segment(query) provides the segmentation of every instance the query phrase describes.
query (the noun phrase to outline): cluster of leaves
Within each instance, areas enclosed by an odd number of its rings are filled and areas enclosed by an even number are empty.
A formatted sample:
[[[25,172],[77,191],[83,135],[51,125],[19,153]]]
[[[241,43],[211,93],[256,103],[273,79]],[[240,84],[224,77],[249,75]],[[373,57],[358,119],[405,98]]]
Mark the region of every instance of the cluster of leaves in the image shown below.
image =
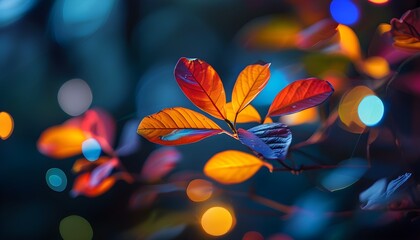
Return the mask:
[[[269,63],[259,63],[250,65],[241,71],[237,79],[232,92],[232,102],[226,102],[226,95],[221,79],[212,66],[200,59],[181,58],[176,65],[174,73],[176,81],[189,100],[202,110],[215,118],[225,121],[230,129],[231,133],[224,130],[212,120],[201,114],[192,110],[180,107],[168,108],[144,118],[138,126],[138,133],[152,142],[164,145],[176,145],[192,143],[214,135],[224,133],[239,141],[251,149],[254,155],[234,150],[228,150],[215,155],[205,164],[204,173],[208,176],[224,184],[230,184],[243,182],[254,175],[260,167],[265,166],[271,171],[273,168],[272,164],[264,160],[274,160],[283,165],[292,139],[291,131],[285,124],[272,122],[271,117],[286,115],[304,110],[321,104],[332,94],[334,90],[330,83],[321,79],[311,78],[294,81],[277,94],[270,107],[264,119],[263,123],[247,130],[237,127],[237,123],[256,122],[261,123],[261,118],[258,112],[250,103],[265,87],[270,77]]]
[[[60,125],[50,127],[43,132],[40,137],[37,144],[39,151],[45,155],[58,159],[62,159],[84,154],[82,146],[84,142],[93,139],[99,143],[100,147],[97,158],[91,159],[88,155],[76,160],[73,165],[72,172],[78,175],[74,182],[71,193],[73,197],[80,195],[84,195],[88,197],[96,197],[106,192],[114,185],[117,180],[123,180],[129,183],[137,181],[148,183],[154,183],[159,181],[174,168],[181,157],[180,153],[175,149],[170,147],[166,147],[158,149],[151,153],[145,161],[141,170],[138,174],[128,172],[121,162],[120,157],[128,156],[134,153],[139,149],[140,143],[138,136],[135,131],[137,124],[136,120],[127,122],[122,132],[118,147],[113,148],[115,133],[115,123],[113,118],[107,112],[97,109],[92,109],[85,112],[82,116],[72,118]]]

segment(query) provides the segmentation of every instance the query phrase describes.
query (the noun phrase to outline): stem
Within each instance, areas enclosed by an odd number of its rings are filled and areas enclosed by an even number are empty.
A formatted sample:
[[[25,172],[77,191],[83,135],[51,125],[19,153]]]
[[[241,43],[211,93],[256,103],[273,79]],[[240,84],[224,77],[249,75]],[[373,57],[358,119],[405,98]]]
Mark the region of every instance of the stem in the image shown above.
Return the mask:
[[[232,123],[232,121],[231,123],[228,119],[224,119],[224,120],[228,125],[229,127],[232,131],[235,137],[236,135],[237,137],[237,131],[235,127]]]

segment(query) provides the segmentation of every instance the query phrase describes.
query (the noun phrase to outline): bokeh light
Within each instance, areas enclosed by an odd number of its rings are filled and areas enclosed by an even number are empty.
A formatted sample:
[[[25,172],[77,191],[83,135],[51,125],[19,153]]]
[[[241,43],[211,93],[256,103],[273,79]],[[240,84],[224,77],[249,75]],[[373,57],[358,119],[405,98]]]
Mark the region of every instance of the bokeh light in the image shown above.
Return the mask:
[[[194,179],[189,183],[187,187],[186,192],[187,195],[190,200],[196,202],[200,202],[205,201],[211,197],[213,192],[213,185],[211,182],[201,179]]]
[[[52,168],[47,171],[45,176],[47,184],[51,189],[55,191],[60,192],[64,191],[67,185],[67,179],[66,175],[61,169],[57,168]]]
[[[86,82],[81,79],[73,79],[64,83],[60,88],[58,92],[58,102],[63,111],[72,116],[77,116],[85,112],[90,106],[92,102],[92,94],[91,90],[89,86]]]
[[[271,75],[267,85],[266,86],[257,97],[253,100],[252,104],[254,104],[257,106],[266,106],[270,105],[278,93],[279,92],[290,83],[287,81],[287,76],[283,71],[275,69],[271,71]]]
[[[85,140],[82,144],[82,152],[85,158],[90,161],[96,161],[99,157],[101,153],[101,147],[99,143],[96,139],[92,138]]]
[[[115,4],[115,0],[59,0],[55,2],[52,14],[54,36],[58,42],[65,42],[77,38],[88,36],[96,32],[107,20]]]
[[[289,126],[293,126],[298,125],[312,123],[316,122],[320,119],[319,118],[318,112],[316,107],[312,107],[314,108],[309,108],[302,111],[287,115],[281,117],[280,120],[283,124],[284,123]]]
[[[359,104],[365,96],[374,94],[374,92],[369,88],[365,86],[357,86],[344,94],[339,104],[338,112],[340,120],[344,125],[348,131],[355,133],[362,133],[365,129],[366,125],[361,121],[358,115],[358,108]]]
[[[9,113],[5,112],[0,112],[0,137],[3,141],[4,140],[8,139],[11,135],[14,129],[14,121],[12,117]]]
[[[349,27],[345,25],[340,24],[337,28],[338,31],[340,36],[339,48],[337,52],[342,54],[346,56],[350,59],[357,62],[361,60],[361,52],[359,40],[355,32]]]
[[[201,225],[205,232],[210,235],[215,236],[221,236],[225,234],[230,231],[234,223],[234,219],[230,211],[223,207],[215,206],[217,207],[212,207],[206,210],[204,213],[201,218]]]
[[[243,237],[242,240],[264,240],[264,238],[261,234],[261,233],[254,231],[248,231],[250,232],[246,232]]]
[[[358,106],[358,115],[360,119],[365,125],[369,126],[373,126],[379,123],[381,120],[384,114],[384,107],[383,103],[380,98],[374,95],[365,96]]]
[[[384,4],[389,2],[389,0],[368,0],[369,2],[380,5],[380,4]]]
[[[60,234],[63,239],[64,240],[89,240],[93,238],[93,230],[90,224],[85,218],[76,215],[72,215],[62,219],[60,222],[59,229]]]
[[[347,25],[352,25],[356,23],[358,21],[360,13],[357,5],[350,0],[333,0],[330,5],[330,12],[333,19],[339,23]]]
[[[6,26],[18,20],[27,12],[34,6],[37,1],[38,0],[3,0],[1,1],[0,2],[0,27]]]
[[[388,63],[384,58],[380,57],[370,57],[362,62],[361,65],[362,70],[368,75],[376,79],[380,79],[386,77],[390,72],[390,68]]]

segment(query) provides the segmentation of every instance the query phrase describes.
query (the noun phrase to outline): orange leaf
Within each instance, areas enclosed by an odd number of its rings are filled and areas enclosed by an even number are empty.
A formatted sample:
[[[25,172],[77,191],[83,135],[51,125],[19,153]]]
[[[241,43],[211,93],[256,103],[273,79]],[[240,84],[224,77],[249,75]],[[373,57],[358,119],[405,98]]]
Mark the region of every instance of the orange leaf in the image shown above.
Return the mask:
[[[47,156],[60,159],[69,157],[83,153],[82,152],[82,143],[87,139],[83,131],[79,128],[71,126],[62,125],[58,126],[51,127],[47,129],[43,132],[38,140],[37,145],[39,151]]]
[[[232,105],[233,111],[235,115],[239,113],[261,92],[268,82],[270,76],[270,72],[269,68],[271,63],[267,63],[263,65],[261,64],[255,64],[247,66],[239,75],[234,86],[232,94]]]
[[[140,135],[152,142],[164,145],[175,145],[186,144],[196,142],[213,135],[223,132],[223,130],[215,123],[204,115],[188,109],[180,107],[174,108],[167,108],[155,114],[145,117],[140,124],[137,131]]]
[[[85,173],[80,175],[75,179],[75,180],[71,193],[72,196],[75,197],[79,195],[84,195],[88,197],[95,197],[101,195],[106,192],[115,184],[116,180],[115,176],[111,176],[106,178],[97,185],[93,186],[91,184],[91,173]]]
[[[301,111],[302,110],[313,107],[322,103],[332,94],[334,90],[332,86],[329,82],[322,80],[314,78],[307,78],[309,79],[298,80],[288,85],[288,86],[278,93],[269,109],[267,116],[277,116],[289,114]]]
[[[219,153],[213,156],[206,164],[204,168],[204,172],[207,176],[212,178],[217,181],[224,184],[231,184],[240,183],[248,179],[254,175],[262,166],[266,166],[272,172],[272,165],[268,163],[261,160],[255,156],[250,154],[234,150],[228,150]]]
[[[226,98],[224,88],[221,80],[216,71],[207,63],[199,59],[190,59],[183,57],[177,62],[174,73],[177,82],[188,99],[195,104],[198,108],[219,119],[226,119],[225,107],[226,103]]]
[[[261,120],[261,118],[258,112],[252,105],[248,105],[239,113],[236,119],[236,122],[239,123],[258,122],[262,121]],[[226,108],[227,118],[229,121],[234,122],[235,120],[235,112],[233,111],[232,104],[231,102],[230,102],[226,104]]]

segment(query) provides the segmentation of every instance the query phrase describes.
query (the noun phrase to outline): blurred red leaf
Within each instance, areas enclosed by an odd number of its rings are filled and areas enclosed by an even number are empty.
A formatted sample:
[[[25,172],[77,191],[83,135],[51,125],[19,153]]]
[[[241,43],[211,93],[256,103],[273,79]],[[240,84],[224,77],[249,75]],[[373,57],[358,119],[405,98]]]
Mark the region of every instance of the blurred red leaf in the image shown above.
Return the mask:
[[[93,186],[90,184],[91,180],[91,173],[87,172],[80,175],[75,179],[73,187],[71,193],[72,196],[75,197],[79,195],[84,195],[88,197],[96,197],[106,192],[115,184],[116,180],[117,179],[113,176],[108,177],[104,179],[97,185]]]
[[[113,118],[107,112],[97,109],[93,109],[85,112],[83,119],[80,126],[82,130],[89,134],[99,142],[101,146],[103,151],[112,154],[113,150],[112,146],[113,146],[115,134],[115,123]]]
[[[177,62],[174,73],[179,86],[190,101],[194,103],[198,108],[219,119],[226,120],[225,104],[226,106],[226,98],[224,88],[221,80],[216,71],[207,63],[199,59],[190,59],[183,57]]]
[[[319,47],[329,40],[333,38],[337,33],[337,29],[338,23],[330,19],[324,19],[299,32],[297,39],[297,46],[302,49],[307,49],[315,47]]]
[[[146,160],[141,171],[141,177],[145,180],[149,182],[155,182],[159,180],[172,170],[176,165],[176,163],[180,160],[181,156],[179,151],[172,147],[163,147],[152,152]]]
[[[316,106],[324,102],[334,91],[332,85],[328,82],[320,79],[312,78],[307,78],[309,79],[298,80],[290,84],[280,91],[273,101],[268,111],[267,116],[279,116],[293,113],[309,108]]]

